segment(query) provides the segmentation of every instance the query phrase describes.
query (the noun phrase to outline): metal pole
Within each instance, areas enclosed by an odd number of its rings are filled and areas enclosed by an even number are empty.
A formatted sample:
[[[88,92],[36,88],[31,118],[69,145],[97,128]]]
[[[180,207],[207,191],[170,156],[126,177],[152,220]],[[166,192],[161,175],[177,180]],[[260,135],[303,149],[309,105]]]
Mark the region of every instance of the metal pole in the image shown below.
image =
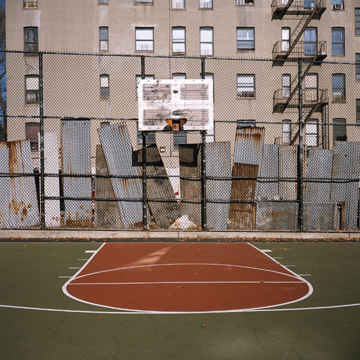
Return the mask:
[[[142,179],[143,185],[142,189],[143,191],[143,230],[146,231],[147,229],[147,225],[148,221],[147,216],[147,187],[146,166],[146,133],[142,131]],[[141,56],[141,78],[145,80],[145,56]]]
[[[202,229],[203,231],[207,231],[207,209],[206,188],[206,136],[206,131],[202,131],[202,138],[201,165],[201,200],[201,219],[202,225],[201,223]]]
[[[298,172],[297,179],[297,197],[299,206],[298,215],[298,229],[301,233],[304,229],[303,221],[304,217],[303,210],[303,155],[303,123],[302,118],[303,114],[302,107],[302,96],[303,98],[302,89],[302,63],[299,59],[298,66],[299,92],[299,118],[298,116],[299,124],[299,134],[298,157],[298,164],[297,168]]]
[[[41,229],[45,229],[45,174],[44,163],[45,165],[44,156],[44,131],[43,98],[43,53],[39,51],[39,107],[40,127],[39,142],[40,174],[40,217],[41,217],[40,221]]]

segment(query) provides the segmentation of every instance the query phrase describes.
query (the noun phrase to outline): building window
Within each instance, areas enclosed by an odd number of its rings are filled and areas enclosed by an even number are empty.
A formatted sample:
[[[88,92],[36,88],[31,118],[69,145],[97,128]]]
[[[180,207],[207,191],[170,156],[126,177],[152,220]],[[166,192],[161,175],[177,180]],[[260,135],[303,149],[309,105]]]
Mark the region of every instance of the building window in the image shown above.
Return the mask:
[[[24,8],[26,9],[31,8],[29,9],[33,8],[37,8],[38,4],[38,0],[24,0],[23,5]]]
[[[254,32],[255,32],[254,28],[237,28],[237,50],[254,50],[255,48],[255,39]]]
[[[38,28],[36,27],[26,27],[28,28],[24,28],[24,50],[27,52],[37,52],[38,50]]]
[[[282,143],[285,144],[290,144],[291,138],[291,120],[290,120],[287,119],[282,121]]]
[[[101,74],[103,75],[100,75],[100,98],[103,99],[109,99],[109,75],[105,74]]]
[[[172,9],[184,9],[185,7],[185,0],[172,0]]]
[[[25,102],[28,104],[35,104],[39,103],[39,76],[37,75],[29,75],[25,76]]]
[[[331,9],[336,11],[337,10],[343,10],[344,8],[344,1],[342,0],[331,0]]]
[[[154,29],[152,28],[136,28],[136,51],[153,51],[154,49]]]
[[[291,91],[291,75],[289,74],[283,74],[282,77],[282,97],[284,98],[286,98],[290,97]]]
[[[153,2],[153,0],[135,0],[135,4],[148,3],[152,4]]]
[[[333,143],[335,146],[335,141],[347,141],[346,128],[346,119],[340,118],[336,119],[333,119]]]
[[[360,99],[356,99],[356,124],[359,125],[360,125]]]
[[[237,128],[256,127],[255,126],[255,120],[237,120]]]
[[[316,5],[316,0],[304,0],[304,9],[314,9]],[[283,0],[283,2],[284,4],[284,0]],[[287,0],[286,3],[288,2]]]
[[[355,8],[355,35],[360,35],[360,8]]]
[[[109,32],[108,27],[100,27],[99,30],[99,35],[100,43],[99,45],[100,51],[108,51],[109,49]]]
[[[282,27],[281,32],[281,40],[282,38],[281,46],[281,50],[282,52],[286,52],[288,51],[290,47],[290,43],[291,29],[288,27]]]
[[[185,28],[173,28],[172,31],[172,50],[173,54],[184,54],[186,53],[185,42]]]
[[[38,151],[38,135],[40,131],[40,124],[38,123],[26,123],[25,126],[26,136],[26,140],[30,141],[30,145],[31,151]]]
[[[235,5],[254,5],[254,0],[235,0]]]
[[[341,55],[345,55],[345,45],[344,28],[332,28],[332,55],[336,56]]]
[[[318,120],[314,119],[312,119],[306,123],[305,128],[305,145],[308,146],[318,146]]]
[[[99,0],[99,4],[101,4],[104,5],[102,4],[107,5],[108,4],[108,0]]]
[[[355,59],[356,65],[356,80],[359,81],[360,81],[360,53],[356,53]]]
[[[110,122],[109,121],[105,121],[100,123],[100,128],[104,128],[110,126]]]
[[[180,144],[186,144],[187,142],[187,135],[186,131],[177,131],[173,132],[173,145],[174,149],[178,149]]]
[[[186,78],[186,74],[184,73],[173,73],[172,75],[172,79],[179,80],[185,80]]]
[[[303,95],[304,101],[309,102],[317,102],[318,100],[318,74],[316,73],[311,73],[313,74],[309,74],[305,75],[304,84],[304,91]]]
[[[156,144],[156,141],[155,132],[146,132],[146,143],[147,145]],[[142,133],[141,131],[137,131],[137,141],[138,145],[142,145]]]
[[[254,98],[255,96],[255,75],[251,75],[245,74],[247,75],[239,75],[241,74],[237,75],[237,93],[238,97],[243,98]]]
[[[213,5],[212,0],[200,0],[199,5],[200,9],[212,9]]]
[[[332,77],[332,86],[333,102],[343,102],[346,100],[345,85],[345,74],[333,74]]]
[[[142,76],[140,75],[136,75],[136,97],[137,95],[137,94],[139,82],[142,78]],[[155,76],[153,75],[145,75],[145,78],[144,79],[150,80],[154,80],[155,78]]]
[[[200,31],[200,54],[203,55],[213,55],[213,29],[211,28],[201,28]]]

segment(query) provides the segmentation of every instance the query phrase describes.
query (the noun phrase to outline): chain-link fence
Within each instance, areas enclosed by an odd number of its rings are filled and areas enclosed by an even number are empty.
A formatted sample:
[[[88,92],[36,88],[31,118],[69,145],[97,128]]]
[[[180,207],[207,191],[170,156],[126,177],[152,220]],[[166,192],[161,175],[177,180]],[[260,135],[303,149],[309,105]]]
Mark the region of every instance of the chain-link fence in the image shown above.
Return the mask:
[[[317,231],[359,230],[360,122],[360,64],[341,63],[198,57],[171,57],[128,55],[6,52],[7,80],[7,117],[0,122],[7,123],[7,142],[0,142],[0,228],[62,228],[210,230],[219,231],[258,230]],[[139,132],[137,123],[138,111],[137,87],[140,79],[213,79],[214,131],[173,131]]]

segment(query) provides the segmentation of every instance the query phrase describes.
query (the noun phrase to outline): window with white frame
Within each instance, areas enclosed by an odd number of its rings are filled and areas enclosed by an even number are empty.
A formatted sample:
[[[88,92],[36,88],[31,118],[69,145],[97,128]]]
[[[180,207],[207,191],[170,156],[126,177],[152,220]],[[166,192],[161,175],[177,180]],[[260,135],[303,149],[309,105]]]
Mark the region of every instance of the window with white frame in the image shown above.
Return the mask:
[[[290,144],[291,138],[291,120],[287,119],[282,121],[282,143],[285,144]]]
[[[175,27],[173,28],[172,29],[172,50],[173,54],[185,54],[186,52],[185,39],[185,28],[181,27]]]
[[[255,75],[251,74],[238,74],[237,77],[237,96],[241,98],[254,98],[255,96]]]
[[[336,11],[339,10],[343,10],[344,8],[344,0],[331,0],[331,9]]]
[[[253,28],[237,28],[236,31],[237,46],[237,50],[255,50],[255,29]]]
[[[360,81],[360,53],[356,53],[355,55],[356,69],[356,80],[359,81]]]
[[[185,0],[172,0],[172,9],[184,9],[185,7]]]
[[[213,54],[213,28],[201,28],[200,31],[200,55],[207,55],[212,56]]]
[[[25,27],[24,30],[24,50],[27,52],[37,52],[38,50],[38,28],[36,27]]]
[[[345,32],[344,28],[332,28],[332,55],[335,56],[341,56],[345,55]]]
[[[99,47],[100,51],[108,51],[109,49],[109,31],[108,27],[99,27]]]
[[[200,0],[199,3],[200,10],[201,9],[212,9],[213,5],[213,4],[212,0]]]
[[[332,86],[333,102],[343,102],[346,100],[345,83],[345,74],[333,74],[332,77]]]
[[[39,76],[37,75],[26,75],[25,78],[25,102],[28,104],[35,104],[39,103]]]
[[[282,96],[283,98],[287,98],[290,97],[291,91],[291,74],[283,74],[282,77]]]
[[[38,135],[40,131],[40,124],[38,123],[31,122],[25,124],[26,140],[30,141],[30,145],[31,151],[38,151]]]
[[[153,4],[153,0],[134,0],[135,4],[143,4],[141,3],[149,4]]]
[[[311,147],[318,146],[318,120],[316,119],[312,119],[308,121],[305,126],[305,145]]]
[[[186,78],[186,74],[184,73],[173,73],[172,75],[172,79],[179,80],[185,80]]]
[[[337,118],[333,119],[333,143],[335,146],[335,142],[338,141],[347,141],[346,126],[346,119],[342,118]]]
[[[255,0],[235,0],[235,5],[254,5]]]
[[[24,0],[23,3],[23,7],[26,9],[37,8],[38,4],[38,0]]]
[[[107,74],[103,74],[101,75],[100,76],[100,98],[103,99],[109,99],[109,75]]]
[[[136,28],[136,51],[154,51],[154,28]]]

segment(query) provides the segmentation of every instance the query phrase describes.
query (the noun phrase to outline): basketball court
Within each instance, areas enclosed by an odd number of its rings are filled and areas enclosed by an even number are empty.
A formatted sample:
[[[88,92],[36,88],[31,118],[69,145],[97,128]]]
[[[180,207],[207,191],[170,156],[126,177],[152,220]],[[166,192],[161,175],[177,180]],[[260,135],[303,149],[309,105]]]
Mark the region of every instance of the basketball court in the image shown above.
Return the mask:
[[[359,340],[360,288],[359,243],[337,242],[298,243],[294,242],[223,242],[220,238],[218,242],[70,242],[0,242],[0,315],[0,348],[5,359],[232,359],[358,359],[360,354]]]

